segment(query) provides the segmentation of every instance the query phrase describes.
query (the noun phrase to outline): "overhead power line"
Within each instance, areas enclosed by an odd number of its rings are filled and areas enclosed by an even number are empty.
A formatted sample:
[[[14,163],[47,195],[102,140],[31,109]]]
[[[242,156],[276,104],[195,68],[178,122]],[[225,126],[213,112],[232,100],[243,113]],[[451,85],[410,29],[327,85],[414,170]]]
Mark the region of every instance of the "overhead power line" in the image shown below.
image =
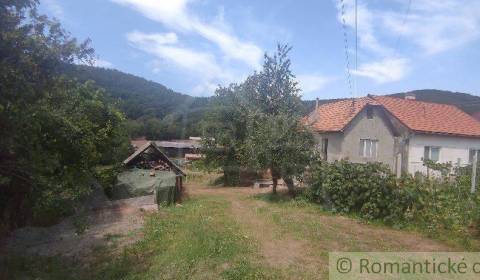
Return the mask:
[[[409,0],[408,3],[407,8],[403,17],[403,19],[401,25],[401,30],[405,26],[407,19],[411,9],[412,0]],[[393,52],[393,56],[395,56],[397,52],[400,39],[400,34],[399,34],[396,39]]]
[[[358,68],[358,21],[357,19],[358,17],[357,0],[355,0],[355,71],[357,74]],[[357,97],[358,96],[357,87],[357,75],[355,75],[355,90],[354,92],[355,96],[353,97]]]
[[[353,98],[353,93],[352,80],[350,68],[350,62],[349,53],[347,28],[345,18],[345,5],[344,0],[340,0],[341,8],[341,19],[343,31],[344,39],[345,56],[346,66],[346,77],[348,86],[350,93],[350,94]]]

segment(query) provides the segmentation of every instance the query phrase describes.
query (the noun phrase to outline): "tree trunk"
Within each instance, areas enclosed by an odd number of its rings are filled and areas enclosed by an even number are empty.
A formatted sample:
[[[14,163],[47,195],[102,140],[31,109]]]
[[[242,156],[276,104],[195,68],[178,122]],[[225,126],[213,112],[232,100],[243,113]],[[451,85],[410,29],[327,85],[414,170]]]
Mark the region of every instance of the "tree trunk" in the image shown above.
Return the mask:
[[[286,183],[288,189],[288,193],[292,196],[296,195],[295,194],[294,190],[294,186],[293,179],[291,178],[284,178],[284,182]]]
[[[277,190],[278,178],[274,177],[272,177],[273,187],[272,191],[275,196],[277,194]]]

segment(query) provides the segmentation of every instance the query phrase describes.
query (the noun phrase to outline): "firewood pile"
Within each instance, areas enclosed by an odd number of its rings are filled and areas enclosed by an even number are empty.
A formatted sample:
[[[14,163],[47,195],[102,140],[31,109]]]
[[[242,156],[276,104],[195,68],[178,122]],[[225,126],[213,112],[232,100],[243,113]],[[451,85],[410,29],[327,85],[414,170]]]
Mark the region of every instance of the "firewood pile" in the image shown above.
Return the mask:
[[[144,160],[139,162],[136,165],[137,168],[145,169],[149,169],[161,171],[171,171],[171,169],[169,165],[165,162],[161,160],[149,161]]]

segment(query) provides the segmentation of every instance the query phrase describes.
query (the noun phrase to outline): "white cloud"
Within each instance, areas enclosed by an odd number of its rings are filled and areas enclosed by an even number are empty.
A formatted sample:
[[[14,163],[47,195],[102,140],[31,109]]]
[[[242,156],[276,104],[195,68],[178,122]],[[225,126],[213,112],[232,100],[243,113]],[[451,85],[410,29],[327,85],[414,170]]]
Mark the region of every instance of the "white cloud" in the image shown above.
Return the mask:
[[[384,45],[380,44],[378,40],[375,35],[375,26],[376,14],[369,9],[366,4],[358,3],[357,8],[357,24],[360,47],[374,52],[378,54],[385,55],[392,51],[390,48]],[[344,17],[346,25],[351,28],[355,28],[355,11],[354,0],[344,0],[344,9],[345,13]],[[337,7],[338,12],[337,17],[338,21],[342,23],[343,22],[342,15],[342,3],[338,2]],[[349,42],[352,47],[354,42],[353,40]]]
[[[135,47],[141,50],[156,56],[156,58],[166,60],[176,66],[189,71],[198,75],[204,79],[209,80],[225,76],[225,75],[221,68],[217,63],[215,58],[211,53],[202,52],[187,48],[178,45],[178,39],[176,33],[151,33],[149,34],[135,31],[127,34],[127,40]]]
[[[322,90],[328,83],[332,81],[332,78],[319,74],[300,74],[302,75],[297,75],[297,80],[301,89],[303,94],[306,94]]]
[[[93,62],[93,66],[98,67],[109,68],[113,68],[114,65],[110,62],[102,59],[97,59]]]
[[[370,78],[374,80],[379,83],[393,82],[401,80],[409,71],[409,60],[402,58],[385,58],[385,59],[378,61],[367,63],[360,65],[358,71],[353,71],[353,74]]]
[[[458,47],[462,46],[480,38],[480,2],[476,1],[442,1],[418,0],[412,2],[411,12],[403,25],[404,15],[390,12],[381,14],[381,18],[386,28],[401,36],[405,39],[418,45],[425,53],[430,55],[440,53]]]
[[[216,24],[209,24],[199,19],[195,14],[188,11],[187,6],[189,1],[185,0],[166,0],[162,1],[148,0],[111,0],[114,2],[131,7],[140,12],[145,16],[179,32],[188,32],[197,34],[215,44],[223,53],[227,59],[234,59],[243,62],[253,68],[259,67],[262,55],[262,50],[256,45],[250,42],[246,42],[242,41],[234,35],[220,27],[225,24],[222,16],[216,18]],[[217,24],[220,20],[222,24]]]
[[[197,96],[203,96],[213,94],[218,84],[222,84],[234,82],[239,76],[233,75],[231,69],[223,67],[218,63],[216,59],[212,54],[195,50],[181,46],[176,33],[143,33],[138,31],[134,31],[126,35],[128,41],[136,48],[152,55],[155,56],[155,60],[150,63],[154,73],[160,73],[163,69],[164,64],[169,64],[164,68],[170,70],[175,67],[180,68],[183,75],[196,77],[199,81],[190,93]]]
[[[368,7],[365,0],[360,0],[358,4],[358,18],[359,52],[363,63],[354,74],[372,79],[379,83],[383,83],[401,80],[409,71],[410,59],[404,58],[408,56],[429,55],[438,54],[456,48],[480,39],[480,1],[456,0],[418,0],[412,1],[407,18],[405,12],[409,1],[396,0],[394,9],[386,10],[370,3]],[[349,35],[350,53],[354,43],[352,33],[355,23],[354,0],[345,0],[345,21],[350,31]],[[408,53],[404,50],[398,49],[396,43],[399,37],[402,45],[411,45],[418,49]],[[342,5],[337,3],[338,21],[342,22]]]
[[[421,48],[425,54],[434,54],[446,51],[463,45],[480,38],[480,1],[458,0],[418,0],[412,1],[407,18],[405,13],[408,1],[397,0],[398,6],[393,10],[378,9],[367,6],[364,1],[359,1],[357,8],[358,14],[357,21],[360,46],[366,50],[371,51],[380,56],[391,56],[396,39],[401,35],[405,43],[412,43]],[[351,28],[355,28],[355,12],[353,0],[345,0],[345,23]],[[341,4],[337,4],[338,21],[342,22]]]
[[[142,42],[142,44],[158,44],[162,45],[171,44],[175,44],[178,42],[178,38],[176,34],[172,32],[166,33],[149,33],[149,34],[137,31],[134,31],[127,34],[127,38],[130,42],[139,43],[137,42]]]

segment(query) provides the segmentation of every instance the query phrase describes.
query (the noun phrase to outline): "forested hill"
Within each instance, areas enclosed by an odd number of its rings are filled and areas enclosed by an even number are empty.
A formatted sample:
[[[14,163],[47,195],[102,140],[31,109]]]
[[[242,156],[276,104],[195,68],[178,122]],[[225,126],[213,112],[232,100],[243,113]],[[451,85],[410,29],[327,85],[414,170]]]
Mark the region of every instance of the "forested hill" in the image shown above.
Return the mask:
[[[99,86],[105,89],[111,96],[122,100],[121,107],[129,119],[137,119],[147,115],[154,117],[163,118],[170,113],[183,112],[190,109],[194,109],[205,106],[208,102],[207,98],[194,97],[174,91],[161,84],[130,74],[122,72],[117,70],[80,65],[68,65],[65,72],[83,82],[89,80],[93,80]]]
[[[418,90],[407,92],[415,94],[417,100],[428,102],[448,104],[454,105],[466,112],[472,114],[480,111],[480,97],[465,93],[439,90],[429,89],[425,89],[423,90]],[[404,97],[406,93],[397,93],[390,96]]]
[[[406,94],[414,94],[417,100],[428,102],[446,104],[454,105],[467,113],[472,114],[476,112],[480,112],[480,96],[477,96],[465,93],[431,89],[424,89],[422,90],[416,90],[408,92],[389,94],[387,95],[391,96],[404,98]],[[306,107],[306,111],[308,112],[312,111],[315,105],[315,100],[309,100],[304,102]],[[343,99],[323,99],[319,100],[319,104],[323,104],[338,101]]]
[[[89,80],[93,80],[97,86],[104,88],[109,95],[119,101],[121,110],[125,113],[128,119],[127,126],[131,137],[144,136],[151,139],[159,139],[186,138],[190,136],[197,136],[201,134],[199,123],[203,116],[210,98],[198,97],[194,97],[174,91],[161,84],[136,76],[112,69],[108,69],[81,65],[69,65],[64,67],[66,74],[77,79],[82,82]]]
[[[183,138],[201,135],[200,123],[211,99],[203,97],[194,97],[174,91],[161,84],[136,76],[112,69],[76,65],[68,66],[65,70],[67,74],[76,78],[80,81],[93,80],[99,86],[105,89],[110,96],[120,100],[120,106],[129,120],[127,127],[131,136],[146,136],[151,139],[162,139]],[[455,105],[469,114],[480,111],[480,97],[464,93],[427,89],[411,91],[416,95],[417,100]],[[315,107],[315,101],[304,101],[304,114],[310,112]],[[340,99],[322,99],[321,104],[335,101]],[[390,96],[404,97],[405,93],[395,93]]]

